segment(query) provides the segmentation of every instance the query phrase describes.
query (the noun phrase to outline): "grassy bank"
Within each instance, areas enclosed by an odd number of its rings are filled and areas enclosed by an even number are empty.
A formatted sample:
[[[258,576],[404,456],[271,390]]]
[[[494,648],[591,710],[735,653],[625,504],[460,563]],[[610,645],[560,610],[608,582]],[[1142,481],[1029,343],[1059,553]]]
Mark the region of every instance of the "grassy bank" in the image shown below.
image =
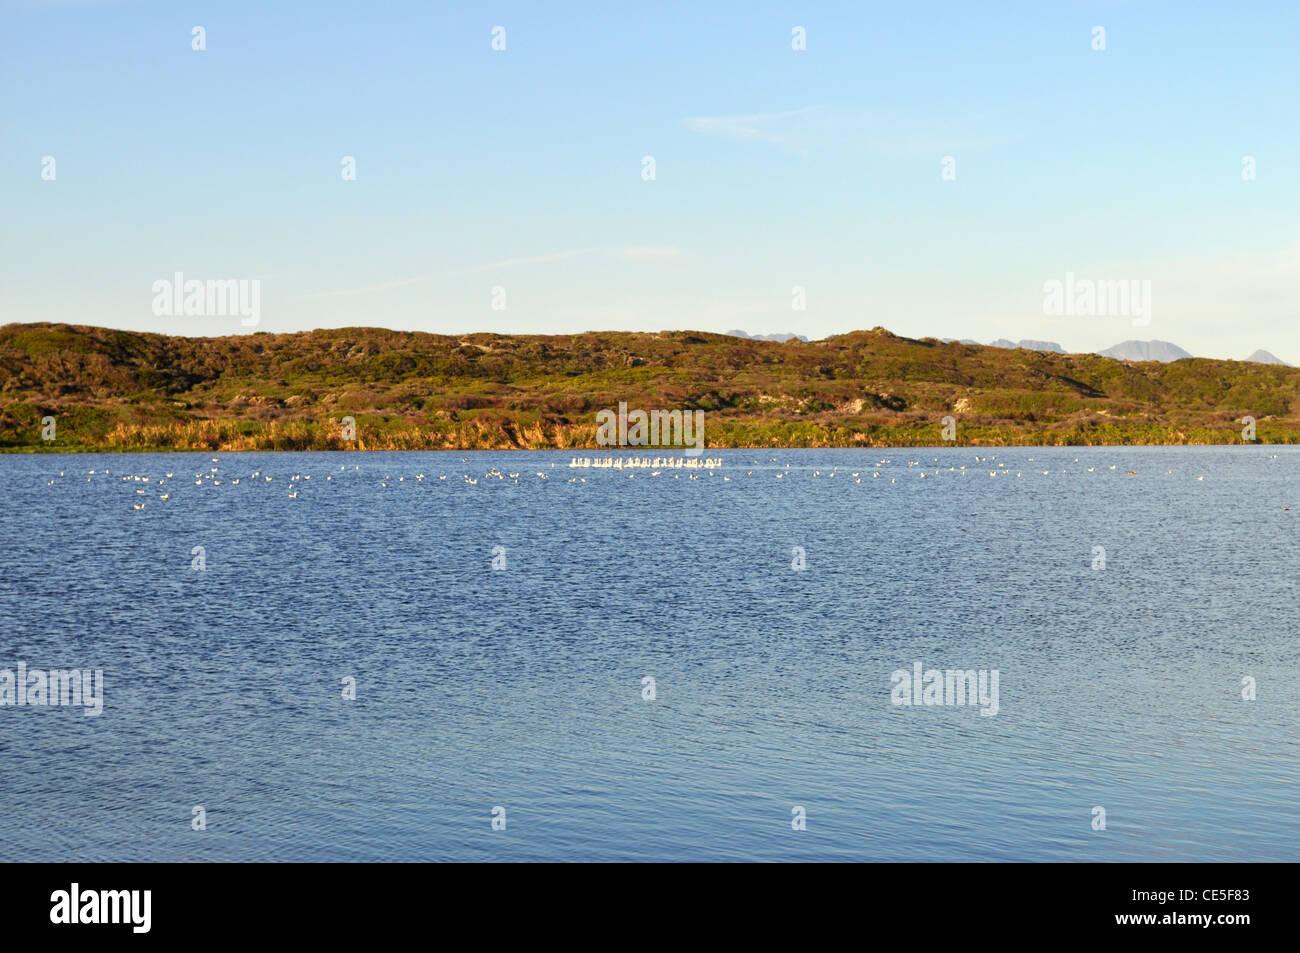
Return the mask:
[[[940,445],[945,415],[954,418],[958,446],[1242,444],[1242,417],[1254,417],[1258,443],[1300,443],[1300,368],[1192,358],[1167,364],[1123,362],[1088,354],[1065,355],[902,338],[880,328],[809,342],[776,343],[694,332],[608,333],[556,336],[474,334],[454,337],[366,328],[194,339],[47,323],[0,326],[0,451],[25,452],[96,450],[553,449],[596,448],[596,412],[626,402],[629,408],[704,410],[709,447],[876,447]],[[54,417],[56,440],[42,440],[42,420]],[[343,418],[355,420],[356,440],[345,440]]]

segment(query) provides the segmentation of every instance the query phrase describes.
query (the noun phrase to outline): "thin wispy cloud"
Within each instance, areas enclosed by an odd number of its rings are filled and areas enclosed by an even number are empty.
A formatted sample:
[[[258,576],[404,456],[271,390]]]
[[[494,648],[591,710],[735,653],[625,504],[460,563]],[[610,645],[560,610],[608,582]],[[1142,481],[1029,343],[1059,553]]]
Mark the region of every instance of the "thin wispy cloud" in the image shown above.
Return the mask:
[[[1010,141],[1010,135],[985,130],[983,117],[902,118],[843,111],[820,104],[787,111],[732,115],[687,117],[685,127],[696,134],[737,141],[770,145],[802,155],[810,155],[816,152],[855,153],[902,159],[925,158],[992,147]]]
[[[627,261],[641,261],[667,258],[680,254],[680,250],[672,247],[638,246],[616,248],[572,249],[539,255],[502,259],[491,263],[445,271],[353,288],[314,292],[293,296],[289,300],[307,300],[359,295],[390,290],[427,282],[521,266],[547,264],[591,256],[613,257]]]
[[[701,134],[745,141],[790,145],[798,137],[799,119],[824,110],[824,106],[810,106],[795,110],[736,116],[705,116],[691,117],[686,120],[687,129]]]
[[[474,267],[468,271],[478,271],[496,268],[514,267],[520,265],[542,264],[570,259],[592,253],[591,249],[573,249],[542,255],[511,258],[498,261],[488,265]]]
[[[678,248],[666,247],[640,246],[620,249],[615,252],[616,257],[624,260],[635,261],[658,259],[678,256],[680,252]]]

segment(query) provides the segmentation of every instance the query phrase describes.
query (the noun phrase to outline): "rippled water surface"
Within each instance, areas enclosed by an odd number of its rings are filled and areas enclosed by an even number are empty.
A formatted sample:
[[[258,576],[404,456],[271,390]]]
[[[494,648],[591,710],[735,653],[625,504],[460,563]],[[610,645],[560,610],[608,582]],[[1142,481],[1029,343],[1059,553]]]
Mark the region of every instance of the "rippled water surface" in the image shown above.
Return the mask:
[[[1299,451],[1286,447],[872,451],[722,451],[718,470],[570,470],[571,453],[361,453],[0,456],[5,516],[0,523],[0,667],[103,669],[105,710],[97,719],[68,707],[0,707],[0,858],[66,860],[796,860],[1294,860],[1300,840]],[[999,708],[891,705],[891,673],[923,667],[999,671]],[[791,830],[792,807],[806,809],[807,830]],[[506,830],[492,830],[493,807],[506,808]],[[207,830],[191,830],[196,805],[206,809]],[[506,569],[492,570],[493,547],[505,547]],[[1242,699],[1244,676],[1256,680],[1258,698]],[[356,678],[356,700],[341,697],[346,677]],[[655,679],[655,700],[642,698],[644,677]]]

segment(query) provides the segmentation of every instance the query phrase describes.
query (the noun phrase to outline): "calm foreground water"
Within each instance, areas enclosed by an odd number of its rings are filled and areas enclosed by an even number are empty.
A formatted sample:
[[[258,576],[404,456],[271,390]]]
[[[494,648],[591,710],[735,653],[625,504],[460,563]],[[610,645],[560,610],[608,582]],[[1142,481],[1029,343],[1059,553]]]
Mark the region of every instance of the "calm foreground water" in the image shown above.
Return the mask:
[[[570,470],[571,452],[44,455],[0,457],[6,499],[0,529],[0,669],[103,669],[103,715],[68,707],[0,706],[0,860],[1295,860],[1300,842],[1300,546],[1300,448],[1238,447],[875,451],[709,451],[725,461],[717,471]],[[923,668],[999,671],[998,708],[891,704],[891,673]],[[806,809],[807,830],[792,830],[793,807]],[[205,808],[207,830],[192,830],[193,807]],[[1243,700],[1243,677],[1255,679],[1258,698]],[[1105,808],[1106,830],[1093,830],[1093,808]],[[491,568],[495,546],[505,547],[505,570]],[[492,830],[496,806],[506,809],[506,830]],[[355,678],[356,700],[343,699],[343,678]]]

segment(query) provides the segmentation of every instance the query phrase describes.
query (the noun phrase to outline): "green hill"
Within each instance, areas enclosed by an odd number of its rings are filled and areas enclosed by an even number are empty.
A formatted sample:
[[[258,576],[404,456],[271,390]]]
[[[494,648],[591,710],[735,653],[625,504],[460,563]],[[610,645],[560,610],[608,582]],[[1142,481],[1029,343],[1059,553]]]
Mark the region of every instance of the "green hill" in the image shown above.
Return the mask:
[[[595,448],[596,412],[625,401],[631,409],[703,409],[710,447],[916,446],[941,444],[942,417],[956,418],[958,445],[1242,443],[1242,416],[1254,416],[1260,443],[1300,442],[1300,368],[1208,359],[1134,363],[1088,354],[1061,354],[902,338],[880,328],[806,342],[779,343],[699,332],[605,333],[547,336],[482,334],[450,336],[361,328],[206,338],[179,337],[58,324],[12,324],[0,327],[0,450],[149,449],[344,449],[358,446],[342,439],[341,418],[352,415],[364,449]],[[42,441],[41,419],[55,416],[57,440]]]

